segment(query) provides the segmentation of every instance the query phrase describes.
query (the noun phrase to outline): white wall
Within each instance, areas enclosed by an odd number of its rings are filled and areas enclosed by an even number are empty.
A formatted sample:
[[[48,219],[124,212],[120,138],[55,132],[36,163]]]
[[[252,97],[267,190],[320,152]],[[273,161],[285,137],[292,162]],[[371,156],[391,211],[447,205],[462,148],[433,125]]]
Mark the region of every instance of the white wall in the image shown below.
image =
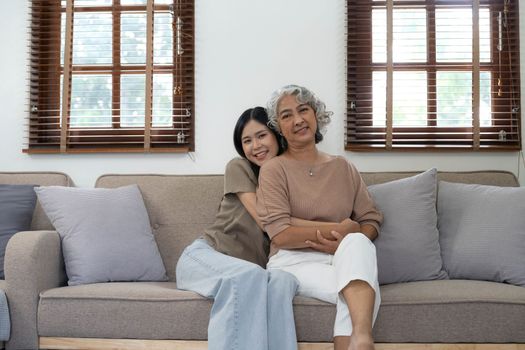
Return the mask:
[[[34,171],[49,170],[66,172],[80,186],[92,186],[99,175],[107,173],[150,173],[199,174],[222,173],[226,162],[235,154],[231,139],[233,126],[238,116],[245,109],[265,102],[273,90],[285,84],[293,83],[305,85],[317,93],[335,113],[327,135],[321,146],[324,151],[335,154],[343,154],[354,161],[361,171],[400,170],[421,170],[434,166],[441,170],[502,169],[518,173],[519,153],[353,153],[344,151],[342,130],[344,121],[345,97],[345,0],[196,0],[196,151],[193,160],[186,154],[132,154],[28,155],[22,153],[26,136],[24,127],[27,104],[27,4],[25,0],[1,0],[0,5],[0,46],[2,50],[0,57],[0,171]],[[521,8],[521,32],[524,33],[525,11]],[[525,185],[525,170],[521,163],[520,180]],[[522,53],[525,48],[522,39]]]

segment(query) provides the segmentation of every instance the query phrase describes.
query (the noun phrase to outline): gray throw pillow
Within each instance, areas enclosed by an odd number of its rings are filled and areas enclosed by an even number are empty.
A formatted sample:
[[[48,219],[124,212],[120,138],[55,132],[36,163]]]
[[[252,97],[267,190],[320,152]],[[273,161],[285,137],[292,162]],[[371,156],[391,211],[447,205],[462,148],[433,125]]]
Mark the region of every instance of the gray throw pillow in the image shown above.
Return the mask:
[[[2,184],[0,187],[0,278],[4,280],[4,265],[5,249],[10,238],[17,232],[29,230],[31,226],[32,218],[37,199],[34,190],[35,185],[6,185]]]
[[[502,187],[444,182],[440,180],[438,196],[438,226],[444,266],[450,277],[456,279],[471,279],[504,282],[521,286],[525,286],[525,187]]]
[[[442,266],[437,225],[436,200],[437,184],[437,170],[433,168],[423,173],[407,178],[386,183],[368,186],[368,189],[372,196],[377,207],[383,214],[384,218],[380,234],[374,242],[377,251],[379,283],[384,284],[425,280],[446,279],[448,277]]]
[[[164,265],[151,229],[148,215],[139,189],[137,184],[113,189],[105,189],[99,188],[89,189],[54,186],[35,188],[42,207],[61,237],[63,254],[69,285],[75,285],[100,282],[119,281],[163,281],[167,279]]]

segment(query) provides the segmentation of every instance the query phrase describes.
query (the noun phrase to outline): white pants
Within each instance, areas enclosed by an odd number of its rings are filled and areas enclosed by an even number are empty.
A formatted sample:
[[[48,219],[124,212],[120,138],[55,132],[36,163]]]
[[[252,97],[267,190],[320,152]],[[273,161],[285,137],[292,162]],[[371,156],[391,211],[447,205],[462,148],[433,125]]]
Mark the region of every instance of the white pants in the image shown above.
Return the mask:
[[[295,275],[299,282],[298,295],[314,298],[337,305],[337,310],[334,328],[334,336],[350,336],[352,332],[352,325],[348,307],[341,292],[352,280],[361,280],[366,282],[375,290],[375,300],[373,318],[375,323],[381,300],[378,279],[376,252],[374,244],[362,233],[353,233],[345,236],[334,255],[323,253],[280,249],[278,253],[271,257],[267,266],[268,269],[280,269]]]

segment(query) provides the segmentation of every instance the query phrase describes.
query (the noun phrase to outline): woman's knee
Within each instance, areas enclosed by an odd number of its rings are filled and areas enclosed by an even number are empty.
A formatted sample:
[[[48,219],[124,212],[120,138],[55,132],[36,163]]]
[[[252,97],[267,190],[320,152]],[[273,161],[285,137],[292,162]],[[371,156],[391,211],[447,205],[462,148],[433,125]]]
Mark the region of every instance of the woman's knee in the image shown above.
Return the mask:
[[[375,246],[371,240],[365,235],[363,233],[357,232],[355,233],[351,233],[346,235],[342,241],[341,244],[347,244],[360,245],[375,250]]]
[[[232,277],[235,280],[239,280],[250,281],[253,283],[258,283],[262,281],[266,283],[267,277],[267,271],[258,265],[251,263],[247,262],[239,267]]]
[[[345,236],[335,254],[335,259],[339,260],[350,255],[357,255],[351,252],[359,252],[358,256],[369,257],[376,260],[376,248],[372,241],[368,237],[362,233],[352,233]]]
[[[244,266],[233,274],[229,274],[220,279],[220,289],[236,295],[239,300],[250,300],[254,302],[266,302],[266,296],[267,272],[259,266],[251,263],[252,266]]]
[[[269,269],[268,272],[268,281],[269,289],[279,291],[286,291],[295,295],[299,285],[299,281],[297,279],[293,274],[281,270],[273,269]]]

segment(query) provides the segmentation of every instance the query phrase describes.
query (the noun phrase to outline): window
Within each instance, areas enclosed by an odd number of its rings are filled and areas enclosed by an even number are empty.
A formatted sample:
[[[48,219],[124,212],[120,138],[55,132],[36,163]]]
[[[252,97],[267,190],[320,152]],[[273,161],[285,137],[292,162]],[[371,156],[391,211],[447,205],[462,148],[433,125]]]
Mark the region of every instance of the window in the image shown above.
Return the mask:
[[[29,87],[30,92],[27,153],[136,152],[188,152],[194,149],[194,1],[186,0],[31,0],[30,68]]]
[[[519,27],[517,0],[388,0],[384,1],[362,0],[347,0],[348,20],[347,49],[347,110],[346,149],[354,151],[419,149],[456,150],[521,150],[520,117]]]

